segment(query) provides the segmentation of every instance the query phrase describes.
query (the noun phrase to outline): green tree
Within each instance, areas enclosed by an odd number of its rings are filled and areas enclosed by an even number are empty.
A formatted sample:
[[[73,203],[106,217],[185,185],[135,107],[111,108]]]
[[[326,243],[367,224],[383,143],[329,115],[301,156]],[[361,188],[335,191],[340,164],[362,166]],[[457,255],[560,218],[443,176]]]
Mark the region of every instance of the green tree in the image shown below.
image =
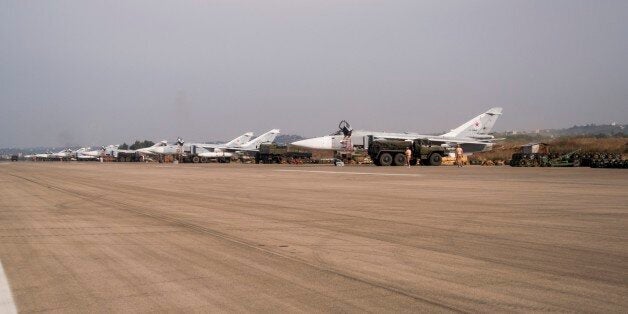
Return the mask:
[[[123,149],[125,150],[129,149],[129,145],[127,143],[123,143],[123,144],[119,146],[119,149]]]
[[[154,145],[154,142],[147,140],[145,140],[141,142],[138,140],[136,140],[133,144],[129,146],[129,149],[134,150],[142,148],[149,147]]]

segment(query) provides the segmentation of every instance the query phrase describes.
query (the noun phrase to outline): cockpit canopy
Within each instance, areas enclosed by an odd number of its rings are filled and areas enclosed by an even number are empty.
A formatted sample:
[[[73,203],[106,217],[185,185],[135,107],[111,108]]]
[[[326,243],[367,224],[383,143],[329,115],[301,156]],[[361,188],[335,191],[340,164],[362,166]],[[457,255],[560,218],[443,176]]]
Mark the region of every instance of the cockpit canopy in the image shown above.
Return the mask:
[[[340,135],[347,136],[351,136],[352,132],[352,129],[350,125],[346,120],[342,120],[339,124],[338,128],[340,129],[331,135],[334,136]]]

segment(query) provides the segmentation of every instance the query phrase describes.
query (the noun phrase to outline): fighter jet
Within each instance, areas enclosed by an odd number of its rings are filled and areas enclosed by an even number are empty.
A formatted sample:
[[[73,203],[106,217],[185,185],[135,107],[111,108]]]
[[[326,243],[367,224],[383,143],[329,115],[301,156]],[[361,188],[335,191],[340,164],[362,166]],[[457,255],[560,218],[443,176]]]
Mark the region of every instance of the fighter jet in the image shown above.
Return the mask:
[[[91,150],[91,147],[83,148],[80,149],[75,152],[76,154],[76,159],[79,160],[95,160],[102,156],[106,148],[102,145],[101,149],[95,150]]]
[[[52,154],[51,152],[46,152],[48,153],[39,153],[32,155],[28,155],[24,157],[27,158],[32,158],[38,160],[46,160],[50,158],[51,158]]]
[[[218,144],[194,143],[185,143],[180,137],[175,144],[169,144],[164,140],[150,147],[139,149],[135,152],[142,153],[164,155],[172,155],[181,153],[182,149],[188,151],[191,146],[195,146],[198,148],[203,148],[209,150],[218,150],[230,148],[239,147],[247,142],[253,136],[253,132],[247,132],[226,143]]]
[[[239,141],[235,141],[240,138],[237,138],[230,142],[223,145],[199,144],[194,144],[205,149],[212,153],[237,152],[254,152],[258,150],[260,145],[266,143],[270,143],[274,141],[277,136],[281,131],[278,129],[273,129],[263,134],[252,140],[249,140],[245,142]],[[246,133],[242,136],[250,134],[249,139],[252,137],[252,133]],[[209,158],[211,154],[206,154]]]
[[[163,155],[172,155],[180,153],[182,147],[184,143],[182,139],[178,138],[176,144],[169,144],[164,140],[159,142],[152,146],[135,150],[135,152],[142,153],[154,154]]]
[[[228,142],[219,144],[212,144],[198,143],[194,145],[208,149],[219,149],[226,148],[239,147],[248,142],[253,137],[254,133],[252,132],[247,132],[243,134]]]
[[[273,129],[261,135],[254,139],[244,143],[240,145],[236,145],[227,148],[236,151],[257,151],[261,144],[272,143],[280,132],[280,129]]]
[[[116,158],[122,156],[130,158],[134,155],[138,155],[146,157],[151,156],[158,154],[153,151],[160,147],[167,146],[167,141],[163,140],[149,147],[141,148],[135,150],[125,149],[120,149],[118,145],[114,145],[102,146],[100,150],[94,150],[81,152],[81,154],[77,155],[77,159],[89,160],[90,159],[97,159],[101,157],[110,156]]]
[[[49,154],[48,158],[63,160],[70,160],[73,156],[74,158],[76,150],[69,149],[65,149],[56,153]]]
[[[348,151],[357,148],[368,148],[369,140],[376,139],[398,139],[403,140],[426,139],[436,144],[452,148],[460,144],[467,155],[474,152],[486,151],[491,150],[496,139],[490,133],[496,121],[502,113],[502,108],[495,107],[475,117],[447,133],[440,135],[424,135],[416,133],[397,133],[357,130],[353,130],[346,121],[342,121],[339,126],[340,130],[333,134],[326,136],[297,141],[292,143],[292,145],[304,148],[324,150],[343,150]]]

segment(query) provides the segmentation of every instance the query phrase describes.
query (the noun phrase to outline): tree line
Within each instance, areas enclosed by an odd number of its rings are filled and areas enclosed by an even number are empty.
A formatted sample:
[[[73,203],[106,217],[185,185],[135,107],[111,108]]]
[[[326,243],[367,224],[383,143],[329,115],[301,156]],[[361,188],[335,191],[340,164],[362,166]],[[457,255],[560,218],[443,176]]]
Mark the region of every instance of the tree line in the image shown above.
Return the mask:
[[[126,142],[119,146],[119,149],[125,149],[135,150],[137,149],[149,147],[154,145],[155,143],[149,140],[146,140],[142,141],[136,140],[133,144],[129,145]]]

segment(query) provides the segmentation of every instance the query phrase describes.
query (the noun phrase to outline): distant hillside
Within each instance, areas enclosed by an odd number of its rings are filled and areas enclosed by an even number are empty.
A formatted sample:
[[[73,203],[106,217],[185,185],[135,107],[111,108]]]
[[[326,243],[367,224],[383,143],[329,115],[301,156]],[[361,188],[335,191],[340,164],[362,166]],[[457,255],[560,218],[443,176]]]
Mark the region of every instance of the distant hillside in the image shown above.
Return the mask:
[[[275,140],[275,143],[283,145],[287,144],[304,139],[306,139],[304,137],[297,135],[295,135],[281,134],[277,136]]]
[[[582,136],[605,137],[623,137],[628,135],[628,129],[626,124],[617,124],[616,123],[603,125],[589,124],[580,126],[576,125],[572,127],[563,129],[548,129],[532,131],[512,131],[500,133],[496,133],[496,137],[547,137],[552,138],[566,136]]]

